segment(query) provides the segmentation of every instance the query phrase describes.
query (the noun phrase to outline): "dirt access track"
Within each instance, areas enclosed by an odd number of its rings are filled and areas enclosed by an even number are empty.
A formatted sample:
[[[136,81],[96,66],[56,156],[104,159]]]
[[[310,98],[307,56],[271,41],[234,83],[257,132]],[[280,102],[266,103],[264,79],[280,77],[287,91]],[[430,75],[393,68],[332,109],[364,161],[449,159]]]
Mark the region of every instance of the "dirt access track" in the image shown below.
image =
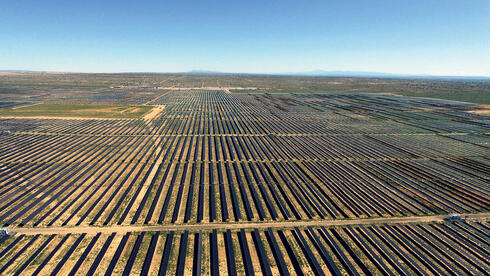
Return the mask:
[[[150,120],[155,118],[164,110],[165,106],[166,105],[152,105],[155,107],[152,109],[143,116],[143,119]]]
[[[40,234],[44,235],[59,234],[78,234],[85,233],[89,234],[104,233],[121,233],[132,232],[155,231],[185,231],[214,230],[263,228],[286,228],[316,226],[323,226],[327,227],[332,226],[362,225],[377,224],[413,223],[442,222],[450,216],[448,215],[435,215],[433,216],[415,216],[409,217],[377,218],[356,219],[334,220],[301,221],[281,222],[247,223],[209,223],[197,224],[175,225],[139,226],[123,226],[91,227],[87,226],[65,227],[47,227],[43,228],[39,227],[33,228],[28,227],[12,228],[8,229],[12,232],[27,235],[35,235]],[[490,213],[480,213],[476,214],[461,214],[462,218],[467,219],[490,219]]]

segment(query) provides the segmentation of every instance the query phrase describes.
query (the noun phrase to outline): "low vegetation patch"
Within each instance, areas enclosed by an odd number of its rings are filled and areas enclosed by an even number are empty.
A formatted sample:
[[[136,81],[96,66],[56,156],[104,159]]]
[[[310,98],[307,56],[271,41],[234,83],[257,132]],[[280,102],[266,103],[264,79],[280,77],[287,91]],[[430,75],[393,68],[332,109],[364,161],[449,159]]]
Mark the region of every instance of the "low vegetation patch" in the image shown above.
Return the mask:
[[[12,108],[0,108],[0,116],[29,117],[70,117],[93,118],[138,118],[152,109],[152,106],[136,105],[124,105],[102,104],[81,104],[59,103],[42,103],[42,104],[27,106],[14,109]]]

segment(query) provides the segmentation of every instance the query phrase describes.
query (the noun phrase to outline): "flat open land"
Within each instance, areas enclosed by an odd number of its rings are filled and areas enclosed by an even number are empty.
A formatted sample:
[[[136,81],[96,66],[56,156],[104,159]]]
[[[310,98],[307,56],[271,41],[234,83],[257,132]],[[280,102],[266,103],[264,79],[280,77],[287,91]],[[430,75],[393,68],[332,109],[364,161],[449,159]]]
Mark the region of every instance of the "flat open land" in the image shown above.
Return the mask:
[[[0,274],[54,274],[195,275],[257,274],[274,275],[407,275],[486,275],[490,270],[490,168],[490,118],[478,104],[440,99],[401,96],[388,93],[332,92],[267,93],[260,90],[195,89],[121,88],[73,88],[67,76],[61,76],[64,88],[26,87],[29,77],[24,75],[21,84],[4,88],[0,98],[0,109],[11,114],[0,119],[0,226],[9,228],[14,234],[0,238]],[[101,85],[117,85],[99,76]],[[461,214],[462,219],[448,220],[451,213]],[[145,82],[161,81],[150,74]],[[176,77],[166,81],[165,85],[180,80]],[[55,81],[47,77],[46,86]]]
[[[101,104],[80,104],[58,103],[42,103],[30,105],[10,108],[0,108],[0,117],[34,117],[47,118],[51,117],[94,118],[138,118],[153,109],[153,106],[134,105],[123,105]]]

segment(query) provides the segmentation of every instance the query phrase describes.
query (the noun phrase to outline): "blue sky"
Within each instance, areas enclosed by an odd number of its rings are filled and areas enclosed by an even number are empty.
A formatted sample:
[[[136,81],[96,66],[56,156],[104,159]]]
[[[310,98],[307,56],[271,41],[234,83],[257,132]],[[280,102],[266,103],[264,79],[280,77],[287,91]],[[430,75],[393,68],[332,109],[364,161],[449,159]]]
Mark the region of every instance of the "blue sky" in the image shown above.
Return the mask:
[[[33,1],[2,1],[0,8],[0,69],[16,69],[83,72],[179,72],[197,69],[236,72],[266,73],[311,71],[316,69],[382,72],[407,74],[468,75],[490,76],[490,1],[471,0],[377,1],[275,1],[271,0],[253,1],[51,1]]]

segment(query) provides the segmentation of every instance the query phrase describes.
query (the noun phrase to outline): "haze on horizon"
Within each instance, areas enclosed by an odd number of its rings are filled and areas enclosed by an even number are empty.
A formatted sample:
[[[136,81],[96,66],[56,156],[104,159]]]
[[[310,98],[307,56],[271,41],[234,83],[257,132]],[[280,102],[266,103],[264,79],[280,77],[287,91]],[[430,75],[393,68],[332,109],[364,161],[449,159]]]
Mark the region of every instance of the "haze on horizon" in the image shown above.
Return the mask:
[[[3,3],[0,12],[0,69],[79,72],[182,72],[199,69],[223,72],[268,73],[305,72],[316,70],[381,72],[397,74],[419,74],[461,76],[490,76],[490,1],[407,1],[296,1],[140,1],[136,2],[122,1],[49,1],[10,1]]]

